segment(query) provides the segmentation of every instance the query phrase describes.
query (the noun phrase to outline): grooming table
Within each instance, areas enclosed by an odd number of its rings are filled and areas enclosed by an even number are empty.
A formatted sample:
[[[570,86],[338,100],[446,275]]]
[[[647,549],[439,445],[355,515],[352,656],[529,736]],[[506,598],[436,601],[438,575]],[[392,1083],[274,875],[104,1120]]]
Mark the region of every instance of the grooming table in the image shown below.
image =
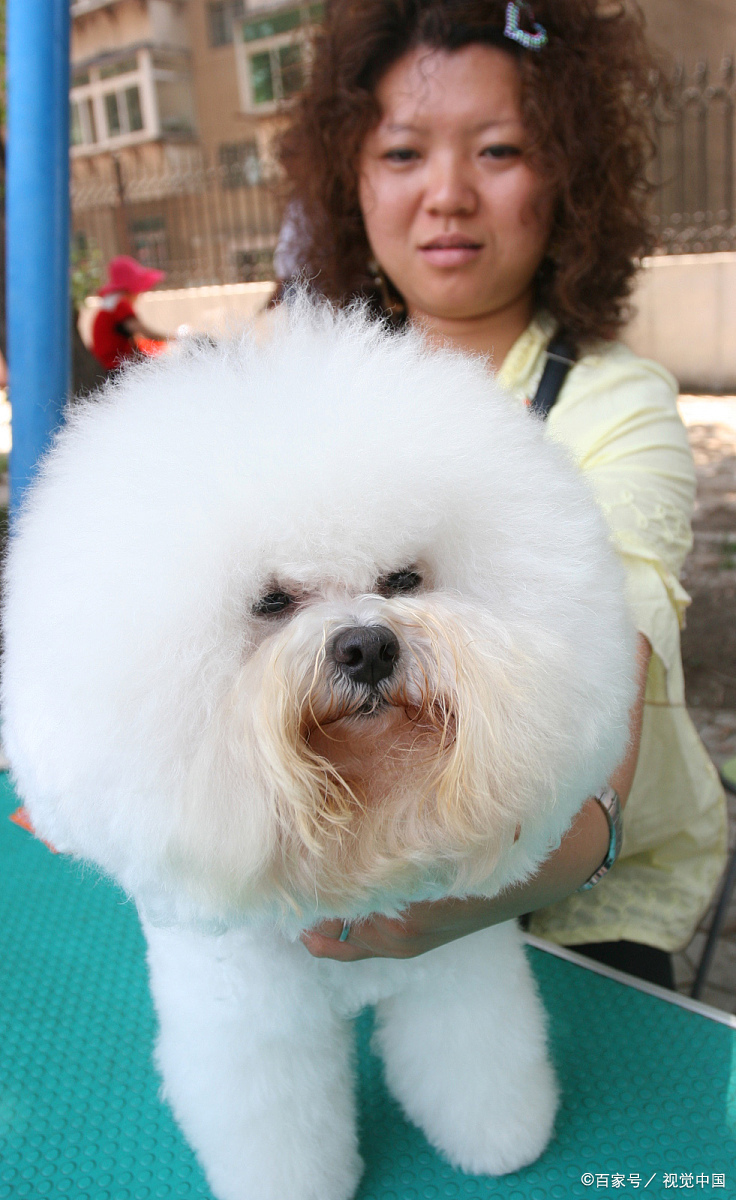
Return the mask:
[[[134,907],[110,883],[46,847],[7,819],[18,803],[6,775],[0,776],[0,1199],[146,1200],[210,1196],[203,1175],[157,1092],[158,1083],[150,1062],[155,1020],[147,990],[143,940]],[[498,1180],[463,1175],[446,1164],[405,1120],[383,1086],[380,1062],[369,1053],[370,1013],[359,1018],[361,1139],[366,1168],[358,1200],[436,1200],[498,1197],[507,1200],[568,1200],[573,1197],[640,1194],[736,1197],[736,1019],[691,1001],[672,999],[655,987],[631,985],[627,977],[530,938],[529,955],[550,1016],[551,1046],[564,1096],[553,1141],[535,1165]]]

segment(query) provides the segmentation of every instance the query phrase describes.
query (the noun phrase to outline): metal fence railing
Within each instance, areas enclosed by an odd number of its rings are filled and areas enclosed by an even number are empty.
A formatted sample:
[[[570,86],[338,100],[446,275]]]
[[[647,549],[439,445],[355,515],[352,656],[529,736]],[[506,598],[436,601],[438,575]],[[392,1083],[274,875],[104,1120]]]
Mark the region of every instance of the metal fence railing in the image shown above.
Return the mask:
[[[79,249],[93,248],[104,263],[117,254],[130,254],[146,265],[166,270],[169,287],[182,287],[273,279],[273,257],[283,210],[276,183],[260,177],[255,180],[233,170],[231,164],[208,165],[197,155],[172,170],[157,172],[131,168],[117,159],[112,160],[110,176],[101,181],[72,183],[73,234]]]
[[[80,251],[93,246],[103,263],[119,253],[131,253],[143,263],[166,270],[168,286],[177,287],[254,281],[273,278],[273,255],[283,211],[276,177],[255,169],[252,160],[206,163],[198,153],[176,160],[176,166],[155,174],[117,159],[108,160],[109,174],[102,180],[72,183],[73,228]],[[653,171],[657,187],[653,199],[653,216],[660,254],[736,250],[736,213],[734,209],[734,134],[736,102],[736,77],[733,60],[727,59],[715,70],[701,62],[689,76],[680,66],[668,80],[661,80],[652,114],[657,153]]]
[[[715,71],[705,62],[698,63],[690,78],[679,65],[670,80],[662,80],[654,107],[654,126],[657,149],[655,172],[654,220],[661,253],[697,253],[736,249],[736,214],[734,208],[734,117],[736,106],[736,74],[733,60],[726,57]]]

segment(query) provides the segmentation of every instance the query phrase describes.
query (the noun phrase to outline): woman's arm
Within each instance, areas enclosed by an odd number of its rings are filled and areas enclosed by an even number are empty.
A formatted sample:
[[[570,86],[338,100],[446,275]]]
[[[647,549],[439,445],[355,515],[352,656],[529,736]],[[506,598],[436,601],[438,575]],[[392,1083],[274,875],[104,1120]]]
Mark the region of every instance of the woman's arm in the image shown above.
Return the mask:
[[[171,335],[154,331],[147,326],[136,316],[128,316],[122,320],[119,324],[129,337],[139,335],[150,340],[163,342],[172,340]]]
[[[338,942],[343,922],[328,921],[302,935],[302,941],[314,956],[350,961],[371,957],[413,957],[470,933],[548,906],[568,896],[590,878],[605,859],[609,843],[608,822],[598,802],[591,797],[583,806],[558,848],[543,864],[531,881],[510,888],[492,899],[475,897],[418,903],[410,906],[400,919],[376,915],[353,927],[348,942]],[[618,792],[622,806],[626,803],[634,778],[640,741],[647,670],[651,652],[649,642],[640,634],[638,640],[638,692],[631,712],[629,749],[624,759],[611,777],[610,784]]]

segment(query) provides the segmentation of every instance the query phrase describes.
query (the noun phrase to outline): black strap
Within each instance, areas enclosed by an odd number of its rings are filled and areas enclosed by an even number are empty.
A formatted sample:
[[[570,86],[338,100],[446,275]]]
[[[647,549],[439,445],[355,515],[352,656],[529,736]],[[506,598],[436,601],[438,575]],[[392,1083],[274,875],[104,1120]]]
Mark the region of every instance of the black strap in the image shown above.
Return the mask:
[[[576,352],[564,334],[558,334],[550,340],[546,350],[546,362],[537,391],[530,405],[530,410],[543,420],[547,418],[558,397],[569,371],[576,361]]]

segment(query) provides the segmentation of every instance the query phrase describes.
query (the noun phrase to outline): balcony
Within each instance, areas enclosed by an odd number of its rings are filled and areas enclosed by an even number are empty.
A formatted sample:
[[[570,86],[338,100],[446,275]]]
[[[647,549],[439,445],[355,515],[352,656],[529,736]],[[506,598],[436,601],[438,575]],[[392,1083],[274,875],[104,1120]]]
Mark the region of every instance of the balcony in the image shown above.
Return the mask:
[[[78,64],[73,67],[70,100],[71,153],[74,157],[87,156],[159,139],[189,141],[196,137],[193,98],[187,56],[184,52],[164,51],[148,45],[101,56],[89,64]]]

